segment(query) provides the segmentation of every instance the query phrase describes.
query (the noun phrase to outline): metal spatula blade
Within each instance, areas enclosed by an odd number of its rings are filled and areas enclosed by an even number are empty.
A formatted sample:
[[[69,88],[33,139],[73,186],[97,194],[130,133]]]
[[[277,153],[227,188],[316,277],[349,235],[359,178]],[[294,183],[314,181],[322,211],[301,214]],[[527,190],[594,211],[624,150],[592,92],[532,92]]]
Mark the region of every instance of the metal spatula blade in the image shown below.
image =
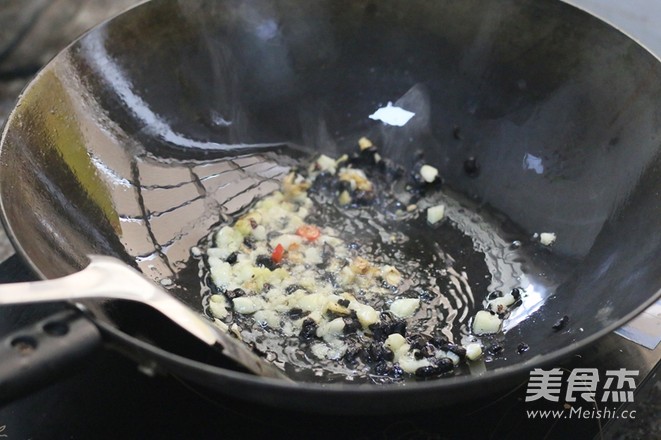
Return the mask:
[[[244,344],[219,329],[209,321],[145,277],[115,257],[91,255],[89,265],[79,272],[64,277],[49,280],[6,284],[0,285],[0,305],[7,305],[54,301],[74,301],[95,298],[131,300],[147,305],[160,312],[189,333],[210,346],[220,345],[223,354],[252,372],[260,376],[291,380],[279,369],[254,353]]]

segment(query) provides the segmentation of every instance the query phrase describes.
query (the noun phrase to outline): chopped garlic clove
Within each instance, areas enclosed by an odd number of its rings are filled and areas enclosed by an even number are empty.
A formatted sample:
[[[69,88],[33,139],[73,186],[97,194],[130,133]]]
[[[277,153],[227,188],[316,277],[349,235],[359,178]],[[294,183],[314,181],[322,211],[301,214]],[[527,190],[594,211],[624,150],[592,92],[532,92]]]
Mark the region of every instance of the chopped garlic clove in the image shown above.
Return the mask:
[[[327,358],[331,350],[329,346],[324,343],[316,343],[311,346],[311,350],[312,352],[317,358],[322,360]]]
[[[371,306],[355,302],[352,302],[349,307],[350,309],[355,311],[358,319],[361,324],[363,328],[367,328],[371,325],[379,322],[379,315],[377,311],[373,308]]]
[[[317,160],[316,163],[320,170],[330,172],[331,174],[335,174],[336,160],[328,156],[321,154]]]
[[[219,319],[215,318],[214,319],[214,324],[222,331],[226,333],[229,331],[229,326],[225,323]]]
[[[334,301],[329,301],[326,306],[326,311],[336,314],[341,315],[349,315],[350,313],[349,309],[341,305]]]
[[[411,347],[409,343],[405,343],[402,345],[395,351],[394,356],[394,362],[397,362],[402,358],[408,355]]]
[[[319,264],[323,262],[322,254],[321,250],[317,247],[310,247],[304,251],[305,261],[308,264]]]
[[[423,358],[419,360],[415,358],[414,353],[409,353],[406,355],[401,357],[398,362],[402,370],[408,373],[414,373],[420,368],[430,366],[431,362],[427,358]]]
[[[514,304],[516,300],[511,293],[507,293],[501,297],[497,298],[488,302],[488,308],[496,313],[501,313],[499,314],[505,313],[510,305]]]
[[[481,310],[477,312],[474,318],[473,325],[473,331],[476,335],[491,334],[498,332],[500,328],[502,322],[498,316],[488,311]]]
[[[256,312],[264,308],[265,306],[264,300],[258,297],[239,297],[232,300],[235,311],[242,314],[251,314]]]
[[[312,319],[315,323],[319,324],[322,320],[322,316],[320,312],[317,310],[315,310],[308,315],[307,318]]]
[[[384,346],[389,349],[394,353],[396,353],[400,347],[406,344],[406,339],[401,334],[397,333],[393,333],[388,336],[384,343]]]
[[[221,288],[228,288],[233,275],[232,270],[232,266],[228,263],[219,259],[210,257],[209,260],[211,279],[217,286]]]
[[[262,225],[258,225],[252,232],[253,238],[257,240],[262,241],[266,240],[267,236],[266,230],[264,226]]]
[[[358,141],[358,144],[361,151],[365,150],[373,146],[373,144],[370,139],[369,139],[365,137],[361,137]]]
[[[402,274],[394,267],[389,265],[382,267],[381,274],[384,280],[391,286],[396,287],[401,283],[402,279]]]
[[[394,301],[390,307],[390,311],[396,316],[400,318],[407,318],[413,316],[415,312],[420,306],[420,300],[416,298],[403,298]]]
[[[371,181],[367,177],[364,171],[359,169],[351,168],[341,168],[339,175],[340,180],[348,182],[350,185],[352,190],[358,189],[364,191],[372,191],[373,185]]]
[[[482,354],[482,349],[479,343],[470,343],[465,347],[466,351],[466,356],[469,360],[473,361],[478,359]]]
[[[365,275],[370,267],[369,261],[362,257],[358,256],[351,262],[350,267],[354,274],[361,274]]]
[[[310,311],[321,310],[325,306],[328,301],[327,295],[322,294],[318,293],[313,293],[303,296],[298,302],[298,307],[305,311]]]
[[[348,191],[344,190],[340,195],[338,199],[339,204],[344,206],[350,204],[352,200],[352,199]]]
[[[429,165],[423,165],[420,170],[420,174],[424,181],[428,183],[431,183],[436,180],[437,177],[439,173],[437,168],[434,167]]]
[[[269,244],[271,248],[275,248],[278,244],[282,245],[286,249],[288,249],[294,244],[300,245],[304,239],[301,236],[293,234],[283,234],[270,240]]]
[[[432,225],[437,223],[444,218],[445,212],[445,205],[442,204],[427,208],[427,219],[428,223]]]
[[[216,295],[211,296],[209,300],[209,308],[213,316],[220,319],[224,318],[229,314],[226,308],[226,304],[225,297],[221,295]]]
[[[272,328],[275,329],[279,328],[281,319],[278,313],[274,311],[270,310],[259,310],[255,312],[253,317],[256,322],[262,325],[267,325]]]
[[[556,240],[556,235],[557,234],[553,233],[544,232],[539,234],[539,239],[541,244],[547,246],[549,246],[553,244]]]
[[[244,238],[240,232],[229,226],[224,226],[215,234],[215,241],[217,256],[222,259],[226,259],[231,254],[239,250],[243,242]]]
[[[459,356],[454,353],[450,351],[445,352],[439,351],[436,356],[438,358],[445,357],[451,360],[453,364],[455,366],[459,364],[460,360],[461,360]]]
[[[319,326],[316,332],[317,337],[328,339],[332,339],[332,337],[342,334],[344,329],[345,325],[343,318],[337,318],[329,322],[323,324]]]

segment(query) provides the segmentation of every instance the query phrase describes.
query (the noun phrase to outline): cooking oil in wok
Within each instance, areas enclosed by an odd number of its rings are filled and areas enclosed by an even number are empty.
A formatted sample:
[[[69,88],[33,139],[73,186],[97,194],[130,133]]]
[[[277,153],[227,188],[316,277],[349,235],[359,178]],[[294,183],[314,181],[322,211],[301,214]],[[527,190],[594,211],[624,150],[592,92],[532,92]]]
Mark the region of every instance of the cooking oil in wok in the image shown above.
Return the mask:
[[[375,161],[362,153],[351,160],[350,167],[362,167],[375,187],[368,191],[357,191],[328,170],[318,173],[307,190],[310,201],[306,223],[331,228],[349,251],[351,258],[365,257],[379,267],[396,267],[403,281],[395,288],[382,280],[383,287],[393,290],[390,296],[360,292],[361,297],[373,310],[381,311],[380,322],[357,332],[355,326],[347,333],[352,318],[338,312],[346,330],[335,338],[320,340],[304,328],[292,335],[290,323],[282,321],[256,320],[254,311],[239,313],[230,306],[221,324],[298,380],[370,382],[384,383],[404,380],[411,377],[424,378],[455,374],[466,367],[463,363],[466,353],[462,345],[481,344],[484,348],[498,340],[497,335],[477,336],[472,333],[471,322],[476,313],[488,306],[486,299],[489,292],[522,292],[508,320],[504,321],[503,330],[510,328],[539,302],[540,280],[532,281],[528,274],[532,267],[527,256],[533,245],[524,234],[505,218],[438,184],[411,186],[402,175],[403,171]],[[389,344],[383,331],[404,334],[412,355],[413,370],[402,371],[392,353],[384,349]],[[420,306],[409,316],[402,318],[388,312],[388,306],[398,299],[418,299]],[[218,288],[210,278],[208,266],[204,266],[207,308],[210,314],[209,298],[212,291],[224,295],[232,302],[237,294]],[[441,205],[445,208],[445,219],[432,225],[425,214],[429,208]],[[302,309],[293,307],[281,316],[301,320]],[[334,277],[335,273],[317,271],[317,277]],[[313,273],[320,265],[303,263]],[[342,198],[345,191],[351,191],[351,196]],[[433,360],[429,366],[425,364],[427,358]],[[488,352],[482,360],[490,360]],[[302,167],[301,174],[310,172]]]

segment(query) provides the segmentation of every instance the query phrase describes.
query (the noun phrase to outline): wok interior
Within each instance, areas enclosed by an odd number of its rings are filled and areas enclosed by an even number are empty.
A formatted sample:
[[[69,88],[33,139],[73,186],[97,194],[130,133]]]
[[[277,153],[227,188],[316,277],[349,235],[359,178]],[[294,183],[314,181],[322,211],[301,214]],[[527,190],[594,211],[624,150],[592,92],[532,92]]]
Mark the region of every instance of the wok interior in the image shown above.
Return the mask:
[[[407,167],[413,165],[413,151],[422,150],[427,161],[439,169],[449,187],[515,222],[528,237],[536,232],[553,231],[558,238],[552,249],[530,248],[531,268],[546,271],[556,289],[538,293],[543,302],[529,317],[504,335],[503,345],[509,350],[524,341],[531,347],[526,356],[511,355],[490,364],[489,368],[508,367],[534,357],[564,351],[609,330],[653,299],[661,286],[660,120],[661,74],[657,60],[622,34],[587,15],[557,1],[380,1],[162,1],[149,2],[94,30],[54,59],[24,93],[6,128],[1,153],[0,187],[5,220],[18,248],[44,278],[58,277],[84,267],[87,253],[116,255],[165,286],[195,309],[201,310],[197,264],[190,260],[190,248],[205,239],[222,215],[230,215],[278,187],[278,180],[301,155],[299,146],[336,156],[354,149],[358,138],[367,135],[379,146],[381,154]],[[417,114],[405,127],[386,126],[367,117],[390,101]],[[122,312],[96,304],[100,318],[122,323]],[[477,176],[466,175],[463,161],[474,156],[480,168]],[[562,315],[570,316],[569,325],[559,333],[550,328]]]

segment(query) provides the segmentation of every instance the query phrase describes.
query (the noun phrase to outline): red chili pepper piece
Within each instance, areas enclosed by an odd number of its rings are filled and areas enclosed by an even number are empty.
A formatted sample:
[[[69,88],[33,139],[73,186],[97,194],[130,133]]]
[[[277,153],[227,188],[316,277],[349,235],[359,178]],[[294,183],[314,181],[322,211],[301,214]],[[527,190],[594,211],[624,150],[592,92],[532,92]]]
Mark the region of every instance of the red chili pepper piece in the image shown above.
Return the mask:
[[[278,244],[275,248],[272,254],[271,258],[273,262],[277,264],[281,262],[284,256],[284,251],[285,251],[284,247],[280,244]]]
[[[321,235],[321,231],[317,226],[304,224],[297,229],[296,234],[308,240],[309,241],[313,241],[317,239]]]

